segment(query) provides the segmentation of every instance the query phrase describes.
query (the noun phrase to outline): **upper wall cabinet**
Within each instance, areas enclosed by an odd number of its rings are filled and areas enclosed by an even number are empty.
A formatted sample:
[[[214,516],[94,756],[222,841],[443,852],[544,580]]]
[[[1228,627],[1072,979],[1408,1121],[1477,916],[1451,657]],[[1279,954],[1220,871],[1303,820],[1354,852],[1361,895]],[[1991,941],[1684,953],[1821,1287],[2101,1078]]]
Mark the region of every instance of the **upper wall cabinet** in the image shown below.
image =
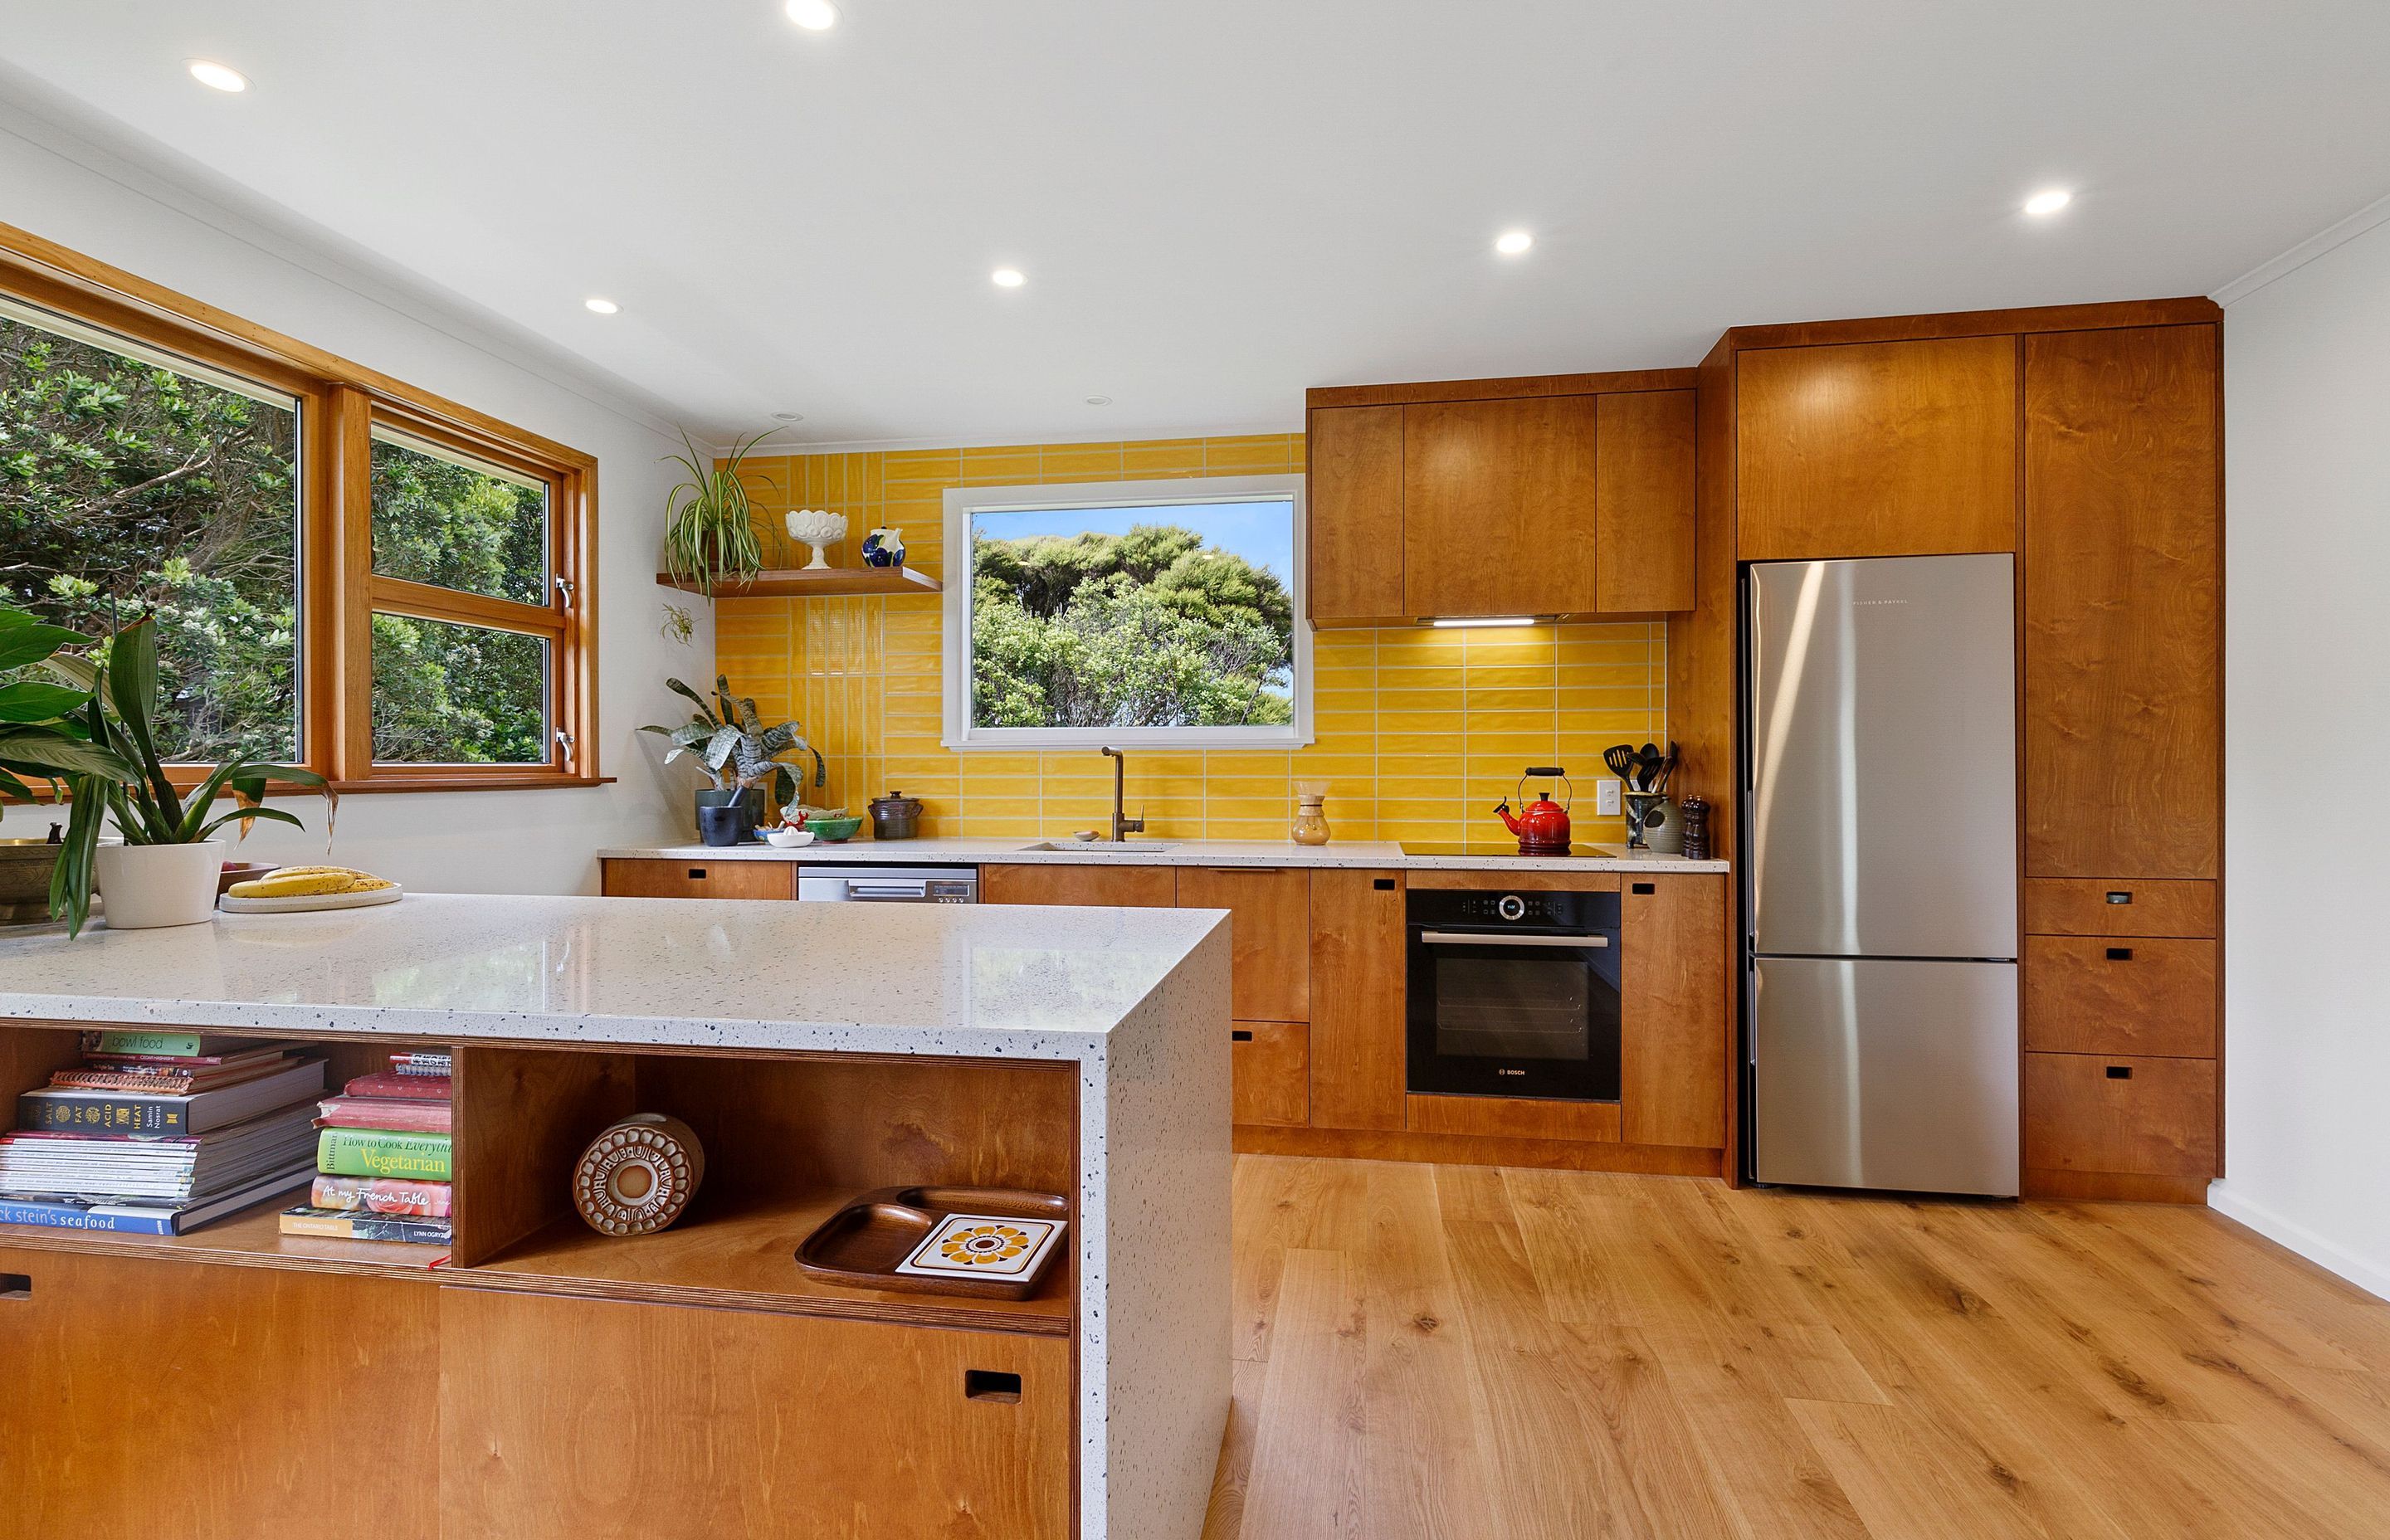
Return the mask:
[[[1645,614],[1692,608],[1694,397],[1688,370],[1316,391],[1309,416],[1308,615],[1317,625],[1390,623],[1419,618],[1516,615]]]
[[[1738,554],[1742,560],[1788,560],[2014,551],[2017,527],[2018,339],[2005,335],[1750,350],[1737,355]]]
[[[2024,711],[2025,872],[2039,878],[2209,879],[2217,875],[2220,820],[2220,391],[2218,327],[2194,325],[2045,333],[2024,338],[2025,505]]]
[[[1558,396],[1525,400],[1433,403],[1405,407],[1405,611],[1419,616],[1536,615],[1591,611],[1598,607],[1595,541],[1597,397]]]

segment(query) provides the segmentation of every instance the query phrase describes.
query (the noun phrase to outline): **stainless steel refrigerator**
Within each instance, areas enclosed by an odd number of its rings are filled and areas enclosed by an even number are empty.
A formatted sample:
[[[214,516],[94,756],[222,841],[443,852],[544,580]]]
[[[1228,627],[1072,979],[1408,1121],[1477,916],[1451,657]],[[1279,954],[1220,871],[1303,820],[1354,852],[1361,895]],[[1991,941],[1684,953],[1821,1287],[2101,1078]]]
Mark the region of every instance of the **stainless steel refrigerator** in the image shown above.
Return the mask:
[[[2019,1191],[2016,789],[2013,558],[1983,555],[1753,564],[1746,577],[1745,802],[1751,1136],[1754,1175],[1764,1183],[1995,1195]]]

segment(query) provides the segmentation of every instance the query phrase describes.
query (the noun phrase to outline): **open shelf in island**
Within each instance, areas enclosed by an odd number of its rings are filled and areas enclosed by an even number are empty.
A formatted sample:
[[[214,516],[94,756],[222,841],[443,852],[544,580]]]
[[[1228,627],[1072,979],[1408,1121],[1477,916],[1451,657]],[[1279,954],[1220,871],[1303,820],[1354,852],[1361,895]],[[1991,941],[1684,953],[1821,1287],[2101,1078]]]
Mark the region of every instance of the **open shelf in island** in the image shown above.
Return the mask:
[[[859,1290],[815,1277],[795,1264],[796,1245],[858,1192],[842,1188],[730,1198],[702,1192],[678,1224],[653,1236],[621,1238],[600,1235],[573,1214],[557,1219],[473,1268],[452,1271],[451,1277],[482,1287],[589,1297],[1068,1336],[1074,1315],[1075,1265],[1067,1245],[1030,1297],[1017,1302],[927,1293]]]

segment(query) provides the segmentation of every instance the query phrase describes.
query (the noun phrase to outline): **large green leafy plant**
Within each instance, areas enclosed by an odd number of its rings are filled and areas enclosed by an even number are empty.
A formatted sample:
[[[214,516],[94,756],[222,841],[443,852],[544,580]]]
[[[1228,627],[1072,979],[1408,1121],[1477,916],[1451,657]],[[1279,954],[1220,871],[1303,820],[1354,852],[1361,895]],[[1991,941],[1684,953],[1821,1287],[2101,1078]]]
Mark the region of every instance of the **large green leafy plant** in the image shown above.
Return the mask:
[[[0,796],[28,802],[36,799],[33,782],[45,783],[54,795],[59,791],[61,777],[76,774],[111,776],[128,772],[121,758],[94,745],[77,714],[92,701],[91,690],[74,686],[74,661],[58,657],[62,648],[88,643],[91,638],[64,627],[49,624],[21,610],[0,605]]]
[[[707,456],[683,433],[686,455],[668,456],[685,468],[689,476],[668,494],[664,554],[668,572],[676,582],[693,582],[710,598],[717,580],[748,578],[762,570],[762,553],[752,522],[752,505],[740,474],[743,460],[763,436],[733,444],[729,453],[709,468]]]
[[[72,808],[52,888],[51,909],[77,933],[88,916],[93,869],[104,815],[129,845],[188,844],[211,839],[227,824],[238,823],[243,833],[258,818],[304,828],[301,818],[262,804],[270,784],[321,788],[330,818],[337,796],[322,776],[304,768],[229,755],[186,793],[177,791],[160,755],[153,716],[160,692],[157,639],[153,618],[146,616],[110,637],[99,656],[86,660],[52,656],[45,665],[84,691],[86,701],[67,722],[101,758],[66,776]],[[219,814],[214,804],[228,794],[238,805]]]
[[[742,790],[769,785],[774,807],[795,802],[799,779],[783,757],[809,753],[814,761],[814,786],[826,785],[826,764],[822,755],[803,738],[799,723],[789,721],[765,728],[753,698],[734,698],[728,692],[726,675],[717,675],[713,701],[676,678],[667,678],[666,685],[697,707],[689,721],[676,728],[652,725],[638,729],[664,737],[675,746],[664,755],[667,764],[686,753],[698,759],[719,791]]]

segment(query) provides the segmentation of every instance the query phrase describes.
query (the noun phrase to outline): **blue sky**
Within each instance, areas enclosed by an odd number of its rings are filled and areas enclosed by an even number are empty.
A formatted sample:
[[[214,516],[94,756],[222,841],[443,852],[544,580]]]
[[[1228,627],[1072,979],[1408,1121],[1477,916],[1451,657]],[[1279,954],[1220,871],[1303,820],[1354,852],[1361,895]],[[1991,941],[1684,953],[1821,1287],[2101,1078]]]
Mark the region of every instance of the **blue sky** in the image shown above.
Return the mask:
[[[1168,523],[1194,529],[1211,544],[1268,569],[1291,589],[1293,582],[1291,502],[1283,498],[1217,504],[991,511],[973,514],[974,534],[1010,540],[1044,533],[1067,537],[1084,533],[1124,533],[1136,524]]]

